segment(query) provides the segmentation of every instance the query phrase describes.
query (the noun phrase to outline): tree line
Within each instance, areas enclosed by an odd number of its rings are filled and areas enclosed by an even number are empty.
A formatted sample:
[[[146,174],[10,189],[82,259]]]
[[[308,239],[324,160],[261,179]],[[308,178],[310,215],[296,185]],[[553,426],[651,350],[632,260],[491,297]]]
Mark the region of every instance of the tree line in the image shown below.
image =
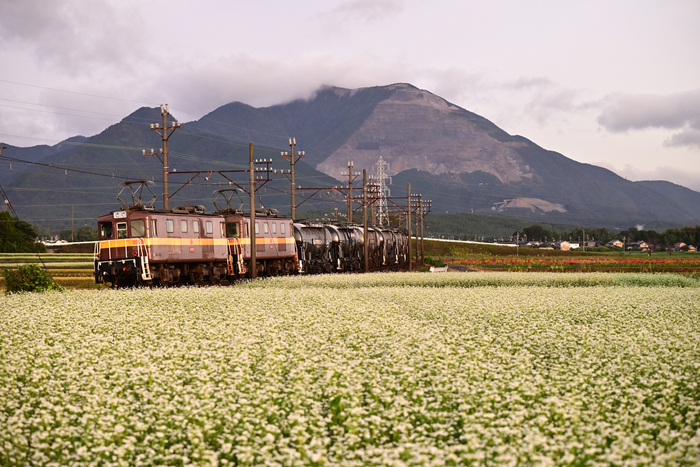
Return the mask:
[[[28,223],[19,220],[12,217],[9,211],[2,211],[0,214],[0,253],[26,253],[45,252],[45,246],[41,243],[34,242],[38,232],[36,228]]]
[[[636,228],[631,228],[621,231],[604,228],[576,228],[569,232],[554,232],[546,229],[539,225],[533,225],[513,233],[514,239],[517,235],[521,240],[525,238],[529,241],[538,241],[542,242],[564,240],[568,241],[581,242],[585,240],[592,241],[598,241],[606,243],[612,240],[623,240],[627,243],[642,241],[657,248],[670,248],[680,242],[695,246],[700,244],[700,225],[692,227],[688,226],[680,228],[670,228],[663,232],[657,232],[653,230],[640,230]]]

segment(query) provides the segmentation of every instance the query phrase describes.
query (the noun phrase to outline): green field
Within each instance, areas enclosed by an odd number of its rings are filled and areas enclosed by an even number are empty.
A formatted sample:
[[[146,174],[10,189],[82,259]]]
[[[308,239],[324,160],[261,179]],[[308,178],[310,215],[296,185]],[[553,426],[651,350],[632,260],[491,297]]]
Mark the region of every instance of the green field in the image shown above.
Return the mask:
[[[92,253],[44,253],[40,254],[18,253],[0,253],[0,269],[13,269],[25,264],[37,264],[46,269],[57,284],[74,289],[95,288],[102,288],[94,283],[93,274],[94,266]],[[4,280],[0,274],[0,293],[6,289]]]
[[[385,274],[301,277],[257,281],[230,287],[114,290],[88,290],[0,296],[0,465],[470,465],[696,465],[700,455],[700,289],[695,278],[666,274],[487,273]]]

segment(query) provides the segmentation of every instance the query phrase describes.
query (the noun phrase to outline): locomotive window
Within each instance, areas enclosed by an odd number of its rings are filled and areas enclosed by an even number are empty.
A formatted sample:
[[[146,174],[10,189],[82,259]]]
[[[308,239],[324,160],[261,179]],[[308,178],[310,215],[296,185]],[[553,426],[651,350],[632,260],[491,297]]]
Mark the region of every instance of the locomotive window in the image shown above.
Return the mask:
[[[181,231],[182,233],[186,233],[188,230],[188,221],[186,220],[181,220]]]
[[[264,233],[267,234],[269,233],[269,227],[267,222],[264,222],[263,226],[264,230]]]
[[[194,220],[193,223],[193,232],[195,233],[199,233],[199,222],[198,220]]]
[[[117,223],[117,237],[120,238],[127,238],[127,226],[126,222],[119,222],[121,223]]]
[[[152,237],[156,237],[157,235],[157,221],[154,219],[152,219],[151,222],[151,235]]]
[[[141,219],[131,220],[131,237],[141,237],[145,236],[145,220]]]
[[[259,234],[259,224],[257,221],[255,224],[255,233],[256,235]]]
[[[171,219],[167,219],[166,222],[166,231],[169,233],[173,233],[174,231],[174,221]]]
[[[240,224],[238,223],[227,223],[226,226],[226,237],[229,238],[240,238]]]
[[[277,224],[275,223],[273,223],[271,224],[272,234],[276,234],[277,232]]]
[[[113,227],[111,222],[105,222],[100,224],[100,238],[105,239],[112,238],[113,236]]]
[[[206,221],[206,233],[209,234],[213,234],[213,222],[211,221]]]
[[[286,231],[284,230],[286,229],[285,226],[287,224],[282,223],[281,225],[280,223],[280,233],[283,235],[285,235]]]

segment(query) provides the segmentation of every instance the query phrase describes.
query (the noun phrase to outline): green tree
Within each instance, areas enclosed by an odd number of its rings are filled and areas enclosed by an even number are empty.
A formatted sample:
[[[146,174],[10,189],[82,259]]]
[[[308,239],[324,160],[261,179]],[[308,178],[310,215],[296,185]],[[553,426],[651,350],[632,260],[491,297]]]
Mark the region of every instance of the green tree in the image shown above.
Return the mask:
[[[14,219],[8,211],[2,211],[0,214],[0,252],[6,253],[21,252],[37,252],[46,251],[42,244],[35,244],[34,239],[36,236],[36,229],[28,223]]]
[[[85,226],[81,227],[75,231],[75,242],[97,241],[97,230],[90,228],[92,227]]]
[[[523,229],[523,234],[526,235],[528,240],[533,241],[543,241],[547,238],[551,240],[554,236],[553,233],[545,229],[539,225],[532,225],[534,226],[527,227]]]
[[[73,241],[73,231],[70,229],[64,229],[66,230],[61,230],[59,233],[59,239],[62,240],[69,242]]]
[[[64,290],[64,287],[56,284],[51,276],[46,270],[42,269],[36,264],[21,265],[17,270],[3,269],[3,274],[6,284],[6,293],[23,292],[40,292],[48,290]]]

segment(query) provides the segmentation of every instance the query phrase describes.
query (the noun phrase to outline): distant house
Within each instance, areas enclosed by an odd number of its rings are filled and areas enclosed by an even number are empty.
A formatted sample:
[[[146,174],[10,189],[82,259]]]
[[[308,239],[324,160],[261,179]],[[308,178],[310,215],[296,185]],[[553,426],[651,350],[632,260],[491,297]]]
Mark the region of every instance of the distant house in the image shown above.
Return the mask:
[[[624,245],[622,241],[620,240],[612,240],[606,243],[607,248],[608,247],[618,247],[622,248]]]
[[[675,242],[674,249],[677,251],[679,251],[687,246],[684,242],[677,242],[676,244]]]
[[[648,248],[649,245],[646,242],[642,241],[637,241],[635,242],[630,242],[628,245],[628,249],[644,250]]]
[[[696,247],[691,245],[689,246],[688,247],[688,251],[695,252],[697,251]]]
[[[557,242],[554,244],[555,248],[564,251],[569,251],[571,246],[569,242],[565,241],[560,241],[562,242]]]

